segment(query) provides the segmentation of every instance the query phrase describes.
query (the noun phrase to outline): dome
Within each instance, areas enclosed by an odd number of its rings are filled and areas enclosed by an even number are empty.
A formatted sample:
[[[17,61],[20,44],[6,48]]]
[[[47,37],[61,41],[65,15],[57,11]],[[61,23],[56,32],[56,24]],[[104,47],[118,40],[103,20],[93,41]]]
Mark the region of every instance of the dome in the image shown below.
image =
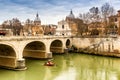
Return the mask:
[[[74,14],[73,14],[72,10],[71,10],[69,15],[66,17],[71,18],[75,18]]]
[[[34,21],[41,22],[39,16],[37,12],[36,17]]]

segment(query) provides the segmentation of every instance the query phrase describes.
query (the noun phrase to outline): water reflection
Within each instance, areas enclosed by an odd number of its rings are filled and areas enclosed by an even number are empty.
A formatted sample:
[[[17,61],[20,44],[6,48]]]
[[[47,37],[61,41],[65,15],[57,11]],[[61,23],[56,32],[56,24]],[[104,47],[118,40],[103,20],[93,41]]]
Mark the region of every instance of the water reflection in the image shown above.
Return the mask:
[[[52,76],[51,71],[49,68],[50,67],[46,67],[44,79],[42,80],[49,80],[51,77]]]
[[[82,80],[119,80],[118,77],[118,70],[120,70],[120,68],[116,66],[116,65],[120,66],[120,64],[116,63],[117,60],[117,62],[119,61],[120,63],[120,60],[116,58],[101,57],[93,56],[87,56],[87,59],[85,59],[85,56],[87,55],[81,55],[81,57],[82,58],[78,59],[80,57],[76,57],[76,58],[72,60],[80,60],[76,62],[76,63],[76,67],[78,71],[79,70],[77,78],[77,80],[81,79]],[[77,65],[77,64],[81,64],[79,65]]]
[[[23,73],[15,71],[8,70],[2,69],[0,69],[0,80],[25,80],[25,73]]]
[[[74,66],[74,62],[72,60],[72,56],[68,55],[64,56],[64,58],[62,68],[62,72],[53,80],[76,80],[76,76],[77,72],[76,68]]]
[[[79,54],[71,54],[67,55],[54,55],[54,61],[56,64],[56,66],[51,67],[43,65],[45,61],[46,60],[26,60],[26,65],[27,63],[28,69],[25,71],[14,71],[10,70],[0,69],[0,80],[120,80],[120,58],[102,57],[98,56],[94,56]]]
[[[76,80],[76,72],[75,68],[70,67],[70,68],[67,69],[69,70],[63,71],[61,74],[60,72],[60,76],[59,74],[54,80]]]

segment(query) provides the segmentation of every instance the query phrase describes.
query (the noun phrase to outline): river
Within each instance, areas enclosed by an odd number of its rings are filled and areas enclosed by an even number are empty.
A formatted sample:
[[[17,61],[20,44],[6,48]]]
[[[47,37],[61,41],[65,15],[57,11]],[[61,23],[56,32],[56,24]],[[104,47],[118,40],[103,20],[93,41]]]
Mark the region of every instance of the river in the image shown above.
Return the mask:
[[[27,70],[23,71],[17,71],[4,69],[0,68],[0,80],[120,80],[120,58],[116,58],[108,57],[96,56],[83,54],[71,53],[73,54],[56,55],[52,56],[54,57],[53,61],[55,62],[56,66],[45,66],[43,65],[46,60],[27,59],[26,58],[26,62]]]

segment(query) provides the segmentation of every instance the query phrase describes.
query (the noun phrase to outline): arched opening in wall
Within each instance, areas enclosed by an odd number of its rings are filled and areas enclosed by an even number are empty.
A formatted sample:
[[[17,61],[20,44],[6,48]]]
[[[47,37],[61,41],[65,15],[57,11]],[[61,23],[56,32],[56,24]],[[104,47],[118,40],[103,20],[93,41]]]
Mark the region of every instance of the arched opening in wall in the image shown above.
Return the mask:
[[[16,54],[14,50],[11,46],[3,44],[0,44],[0,56],[5,56],[12,57],[16,57]]]
[[[62,41],[58,40],[54,40],[51,44],[50,47],[50,51],[53,53],[63,53],[63,47],[62,49],[63,44]]]
[[[23,56],[25,57],[38,58],[45,58],[46,48],[45,49],[45,44],[43,42],[37,41],[33,41],[35,42],[28,43],[25,47],[23,51]]]
[[[67,39],[66,44],[66,48],[70,48],[70,41],[71,40]]]

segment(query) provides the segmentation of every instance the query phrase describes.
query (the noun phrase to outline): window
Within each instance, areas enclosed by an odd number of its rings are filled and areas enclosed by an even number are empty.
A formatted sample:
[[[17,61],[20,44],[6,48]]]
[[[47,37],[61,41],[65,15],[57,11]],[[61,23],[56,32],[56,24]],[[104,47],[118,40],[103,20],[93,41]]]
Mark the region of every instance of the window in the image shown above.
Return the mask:
[[[115,18],[115,22],[117,22],[117,18]]]
[[[62,29],[64,29],[64,25],[62,25]]]

